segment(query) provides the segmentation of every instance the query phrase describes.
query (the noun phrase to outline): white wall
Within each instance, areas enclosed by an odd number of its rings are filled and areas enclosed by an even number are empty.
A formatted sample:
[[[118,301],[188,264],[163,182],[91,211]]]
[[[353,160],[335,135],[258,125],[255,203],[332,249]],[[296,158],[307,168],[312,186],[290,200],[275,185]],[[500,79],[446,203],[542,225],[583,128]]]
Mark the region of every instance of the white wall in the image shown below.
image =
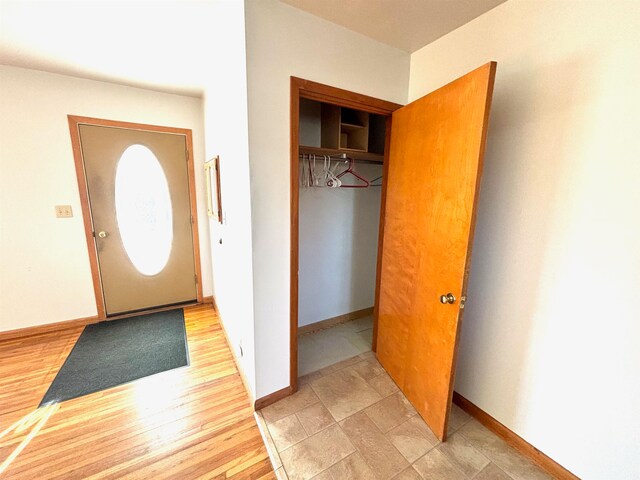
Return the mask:
[[[251,249],[251,209],[249,179],[249,161],[244,6],[243,2],[217,2],[210,7],[215,11],[211,21],[210,51],[208,60],[215,66],[205,88],[205,138],[207,159],[220,155],[222,201],[224,222],[220,224],[214,219],[210,219],[211,246],[216,302],[232,348],[247,380],[251,395],[255,395],[255,375],[252,256]]]
[[[252,212],[257,396],[261,397],[289,385],[289,262],[290,256],[289,117],[290,76],[292,75],[400,103],[405,103],[408,81],[409,55],[274,0],[246,0],[246,14],[248,93]]]
[[[299,292],[298,325],[303,326],[373,306],[374,301],[381,188],[376,187],[367,189],[349,189],[301,188],[299,192]],[[299,141],[301,145],[321,147],[321,102],[302,101],[300,107],[300,122]],[[375,179],[382,174],[382,165],[357,164],[357,171],[366,178]],[[321,169],[323,160],[316,160],[316,166]]]
[[[134,122],[192,129],[196,164],[201,166],[203,157],[203,132],[202,101],[196,98],[174,95],[7,66],[0,67],[0,204],[0,331],[8,330],[97,315],[67,118],[70,114]],[[198,201],[203,290],[205,296],[212,294],[211,264],[206,212],[204,202]],[[72,204],[74,218],[55,219],[54,210],[55,204]],[[204,183],[202,168],[196,168],[196,196],[203,200]]]
[[[640,145],[637,115],[640,110],[640,11],[637,1],[590,2],[511,0],[411,55],[410,101],[490,60],[498,60],[497,74],[480,199],[467,306],[462,331],[456,390],[582,479],[640,479],[640,381],[640,304],[637,297],[640,290],[640,187]]]
[[[374,302],[381,192],[381,187],[371,187],[366,189],[328,188],[301,188],[299,199],[299,326],[306,325],[373,306]],[[382,166],[357,164],[356,169],[360,175],[371,180],[382,175]]]

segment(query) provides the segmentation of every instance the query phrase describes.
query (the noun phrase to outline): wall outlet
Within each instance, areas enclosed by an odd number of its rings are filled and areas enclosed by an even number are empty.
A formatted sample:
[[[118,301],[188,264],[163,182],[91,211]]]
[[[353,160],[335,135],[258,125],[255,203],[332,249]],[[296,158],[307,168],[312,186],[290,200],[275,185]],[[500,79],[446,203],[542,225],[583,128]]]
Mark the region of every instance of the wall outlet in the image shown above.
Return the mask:
[[[69,218],[73,217],[73,214],[71,205],[57,205],[56,204],[55,209],[56,218]]]

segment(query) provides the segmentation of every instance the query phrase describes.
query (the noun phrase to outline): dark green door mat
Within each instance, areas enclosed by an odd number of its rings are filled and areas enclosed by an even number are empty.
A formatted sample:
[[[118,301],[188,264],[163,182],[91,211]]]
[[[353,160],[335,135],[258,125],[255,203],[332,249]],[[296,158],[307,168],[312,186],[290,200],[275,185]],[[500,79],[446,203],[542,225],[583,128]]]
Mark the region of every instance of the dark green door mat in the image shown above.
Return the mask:
[[[161,372],[189,365],[187,344],[183,309],[174,310],[103,322],[86,326],[44,397],[40,406],[71,399],[106,389]]]

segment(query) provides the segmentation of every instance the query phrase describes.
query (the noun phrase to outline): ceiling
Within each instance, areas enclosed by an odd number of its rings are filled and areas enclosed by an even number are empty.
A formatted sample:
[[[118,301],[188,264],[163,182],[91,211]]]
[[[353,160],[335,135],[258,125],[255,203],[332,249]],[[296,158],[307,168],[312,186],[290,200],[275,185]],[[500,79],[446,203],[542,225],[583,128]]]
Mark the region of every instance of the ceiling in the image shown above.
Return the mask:
[[[285,3],[384,43],[411,53],[452,31],[507,0],[279,0]]]
[[[9,65],[134,86],[190,96],[201,96],[206,81],[212,75],[206,70],[212,68],[212,62],[206,62],[205,52],[210,51],[212,20],[217,13],[215,2],[204,2],[191,0],[135,1],[98,0],[68,1],[0,0],[0,64]]]
[[[199,97],[214,74],[215,62],[207,61],[213,54],[212,49],[216,42],[216,20],[229,1],[175,0],[150,1],[140,0],[119,1],[113,0],[0,0],[0,64],[9,65]],[[280,0],[288,4],[393,46],[411,52],[467,22],[505,0]]]

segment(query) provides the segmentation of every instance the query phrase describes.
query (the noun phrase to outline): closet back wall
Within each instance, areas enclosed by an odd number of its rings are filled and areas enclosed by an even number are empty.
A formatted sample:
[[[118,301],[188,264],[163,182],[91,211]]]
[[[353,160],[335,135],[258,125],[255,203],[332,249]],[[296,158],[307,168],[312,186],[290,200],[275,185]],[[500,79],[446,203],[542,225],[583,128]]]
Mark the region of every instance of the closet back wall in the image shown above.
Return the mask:
[[[381,187],[370,187],[365,189],[334,188],[301,188],[299,198],[300,203],[299,218],[300,237],[299,244],[299,327],[373,306],[374,299]],[[356,171],[366,178],[373,179],[382,174],[382,166],[356,164]]]

